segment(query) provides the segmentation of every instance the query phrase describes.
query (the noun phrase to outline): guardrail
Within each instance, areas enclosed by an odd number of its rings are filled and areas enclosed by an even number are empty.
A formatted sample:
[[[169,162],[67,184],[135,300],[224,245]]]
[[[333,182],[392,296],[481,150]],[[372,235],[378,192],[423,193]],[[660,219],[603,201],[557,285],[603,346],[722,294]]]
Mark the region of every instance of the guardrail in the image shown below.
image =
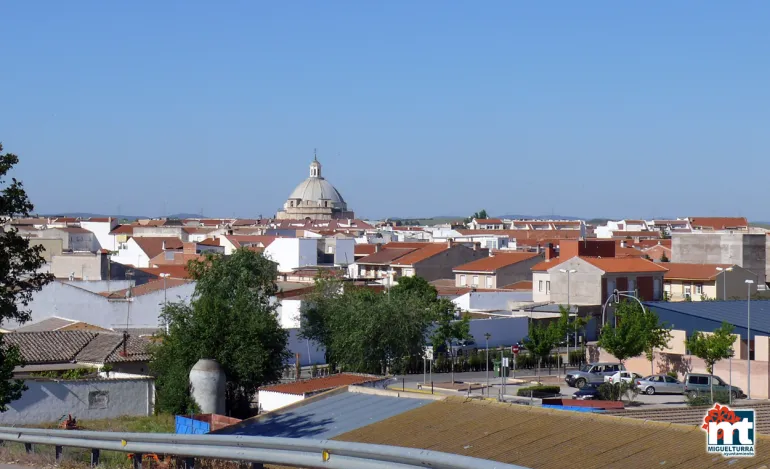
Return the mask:
[[[305,468],[362,469],[405,469],[412,468],[455,469],[475,468],[484,469],[528,469],[524,467],[487,460],[440,452],[419,449],[338,441],[234,435],[191,435],[148,433],[124,433],[0,427],[0,441],[23,443],[29,453],[33,451],[33,444],[54,445],[57,462],[62,459],[62,447],[71,447],[91,449],[91,466],[97,466],[101,450],[134,453],[133,461],[135,469],[141,469],[143,454],[171,455],[186,458],[185,463],[189,469],[194,468],[194,458],[204,458],[251,462],[256,469],[263,464],[274,464]]]

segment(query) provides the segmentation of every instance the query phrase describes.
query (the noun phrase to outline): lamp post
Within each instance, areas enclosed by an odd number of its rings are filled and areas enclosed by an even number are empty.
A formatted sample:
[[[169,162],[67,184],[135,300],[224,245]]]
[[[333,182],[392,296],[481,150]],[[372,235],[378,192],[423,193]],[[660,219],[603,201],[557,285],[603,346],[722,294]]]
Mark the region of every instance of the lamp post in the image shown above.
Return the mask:
[[[491,334],[487,332],[484,335],[486,342],[486,361],[485,365],[486,373],[486,381],[487,395],[489,395],[489,348],[488,343],[489,339],[491,336]]]
[[[570,274],[577,272],[576,269],[558,269],[562,273],[567,273],[567,288],[568,310],[568,320],[571,313],[571,308],[570,285]],[[567,363],[569,363],[569,333],[567,332],[566,342],[567,354]],[[575,343],[575,347],[577,350],[577,332],[576,330]],[[557,367],[558,365],[558,358],[557,359]],[[556,356],[558,357],[558,351]],[[565,369],[566,372],[566,366]]]
[[[727,300],[726,291],[726,280],[727,280],[726,276],[727,272],[732,271],[734,267],[721,268],[723,267],[716,267],[716,270],[722,273],[723,273],[723,297],[722,301],[726,301]]]
[[[747,285],[747,353],[747,376],[748,380],[747,389],[747,398],[751,400],[751,344],[750,313],[750,308],[751,286],[755,282],[752,280],[748,280],[748,279],[744,281]]]
[[[622,291],[614,290],[614,292],[608,297],[603,306],[602,311],[602,328],[605,324],[605,318],[606,308],[611,300],[615,298],[618,302],[620,297],[631,298],[638,302],[644,313],[644,306],[642,302],[635,296],[636,292],[634,291]],[[614,317],[615,327],[617,326],[617,319],[618,318]]]
[[[167,284],[166,279],[171,275],[167,273],[160,273],[159,276],[163,279],[164,301],[164,311],[167,306]],[[165,326],[166,332],[168,335],[169,329],[169,325],[167,320],[165,320]]]

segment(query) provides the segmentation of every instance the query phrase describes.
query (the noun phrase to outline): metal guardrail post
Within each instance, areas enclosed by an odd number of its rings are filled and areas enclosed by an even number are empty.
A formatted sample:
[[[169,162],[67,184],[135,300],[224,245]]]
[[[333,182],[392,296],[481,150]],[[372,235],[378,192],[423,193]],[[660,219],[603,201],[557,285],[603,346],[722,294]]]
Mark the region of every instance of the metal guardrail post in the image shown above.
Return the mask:
[[[195,459],[193,458],[185,458],[184,461],[184,469],[194,469],[195,465]]]
[[[135,453],[133,459],[133,468],[136,469],[142,469],[142,464],[143,454],[141,453]]]
[[[252,463],[251,468],[254,469],[264,469],[264,465],[261,463]]]
[[[91,460],[90,464],[92,468],[94,468],[98,466],[100,461],[100,450],[98,449],[92,449],[91,452]]]
[[[27,454],[32,454],[33,452],[33,445],[30,443],[25,443],[24,446],[25,446],[25,450]]]
[[[59,445],[55,446],[55,461],[57,465],[61,463],[62,458],[63,448],[63,447]]]

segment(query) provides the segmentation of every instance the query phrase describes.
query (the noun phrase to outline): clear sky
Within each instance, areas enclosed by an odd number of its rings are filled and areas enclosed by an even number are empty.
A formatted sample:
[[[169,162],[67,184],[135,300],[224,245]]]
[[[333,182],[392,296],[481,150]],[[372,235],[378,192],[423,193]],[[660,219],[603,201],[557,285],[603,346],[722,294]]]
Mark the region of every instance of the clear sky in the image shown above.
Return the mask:
[[[181,211],[214,216],[271,216],[306,174],[315,148],[328,178],[360,217],[464,215],[485,207],[493,215],[509,214],[635,217],[735,214],[768,221],[766,189],[770,163],[770,1],[587,2],[453,1],[133,1],[1,1],[0,6],[0,142],[22,159],[14,175],[23,180],[39,212],[101,212],[157,216]]]

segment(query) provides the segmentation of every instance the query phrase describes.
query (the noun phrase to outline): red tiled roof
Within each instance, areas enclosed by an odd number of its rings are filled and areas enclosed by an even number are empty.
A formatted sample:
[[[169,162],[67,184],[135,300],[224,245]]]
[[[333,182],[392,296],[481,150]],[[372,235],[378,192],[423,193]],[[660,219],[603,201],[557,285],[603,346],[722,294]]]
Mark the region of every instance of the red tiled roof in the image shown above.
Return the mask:
[[[165,284],[165,288],[168,289],[191,283],[189,280],[171,278],[154,280],[147,283],[131,288],[131,297],[136,297],[163,290]],[[111,292],[101,292],[99,294],[110,299],[125,299],[129,289],[120,290]]]
[[[200,245],[211,246],[220,246],[219,240],[217,239],[211,238],[207,238],[203,240],[196,243]]]
[[[90,218],[83,218],[82,217],[81,222],[97,222],[101,223],[106,222],[110,222],[114,219],[110,217],[92,217]]]
[[[136,269],[159,278],[160,274],[163,273],[169,274],[171,279],[188,279],[190,278],[188,270],[186,265],[165,265],[161,267],[144,268]]]
[[[629,237],[633,238],[636,237],[657,238],[661,238],[661,234],[658,230],[642,231],[629,231],[613,230],[613,238],[622,238]]]
[[[675,263],[663,263],[661,265],[668,269],[664,277],[665,279],[692,280],[714,280],[719,273],[717,266],[724,269],[734,267],[729,264],[697,264]]]
[[[192,260],[198,260],[203,258],[204,256],[194,253],[186,253],[179,251],[172,251],[173,257],[169,259],[166,256],[166,252],[163,252],[149,260],[149,264],[154,266],[163,267],[169,265],[187,265]]]
[[[500,219],[490,218],[492,219],[476,219],[475,221],[479,224],[503,224],[503,221]]]
[[[692,217],[690,220],[693,228],[706,228],[716,230],[721,230],[733,228],[748,228],[748,220],[744,217]]]
[[[279,237],[273,236],[251,235],[226,235],[225,238],[237,248],[244,246],[266,247]]]
[[[355,244],[354,249],[354,255],[370,255],[375,253],[377,249],[377,244]]]
[[[607,273],[624,273],[647,272],[665,272],[668,270],[665,267],[643,258],[608,258],[586,257],[579,258],[591,264]]]
[[[518,252],[512,253],[497,253],[493,256],[482,258],[454,268],[454,272],[466,271],[467,272],[494,272],[501,268],[508,266],[540,256],[536,253]]]
[[[383,246],[385,248],[421,248],[434,243],[430,243],[427,241],[422,242],[392,242],[388,243]]]
[[[528,291],[532,291],[533,286],[533,282],[530,280],[526,281],[521,281],[508,285],[501,287],[501,289],[506,290]]]
[[[557,258],[552,258],[548,260],[545,260],[533,266],[531,269],[534,272],[543,272],[555,266],[560,264],[562,262],[559,257],[555,257]]]
[[[355,262],[359,264],[379,264],[386,265],[390,264],[395,260],[412,252],[415,251],[415,248],[408,248],[400,249],[390,248],[388,249],[381,249],[380,251],[362,258]]]
[[[457,231],[463,235],[475,235],[473,234],[486,235],[495,234],[508,236],[509,239],[524,240],[538,240],[542,241],[546,240],[567,239],[577,239],[581,237],[580,230],[531,230],[527,229],[505,230],[476,230],[458,229]]]
[[[118,234],[132,235],[133,233],[134,226],[132,225],[119,225],[108,234],[113,235],[120,235]]]
[[[635,248],[623,247],[615,247],[615,257],[619,258],[630,257],[643,257],[646,255],[640,250]]]
[[[266,391],[297,395],[301,395],[320,392],[346,386],[366,383],[383,379],[382,377],[371,375],[360,375],[344,373],[334,375],[292,382],[260,387],[258,391]]]
[[[166,250],[183,249],[183,243],[179,238],[173,237],[133,237],[133,239],[149,258],[153,258],[164,251],[164,245]]]
[[[438,254],[450,248],[446,243],[428,243],[427,246],[417,249],[409,253],[402,257],[400,257],[392,264],[399,265],[404,265],[409,266],[425,260]]]
[[[205,227],[200,227],[186,226],[182,228],[182,232],[183,231],[189,234],[207,234],[217,230],[215,229],[217,228]]]

